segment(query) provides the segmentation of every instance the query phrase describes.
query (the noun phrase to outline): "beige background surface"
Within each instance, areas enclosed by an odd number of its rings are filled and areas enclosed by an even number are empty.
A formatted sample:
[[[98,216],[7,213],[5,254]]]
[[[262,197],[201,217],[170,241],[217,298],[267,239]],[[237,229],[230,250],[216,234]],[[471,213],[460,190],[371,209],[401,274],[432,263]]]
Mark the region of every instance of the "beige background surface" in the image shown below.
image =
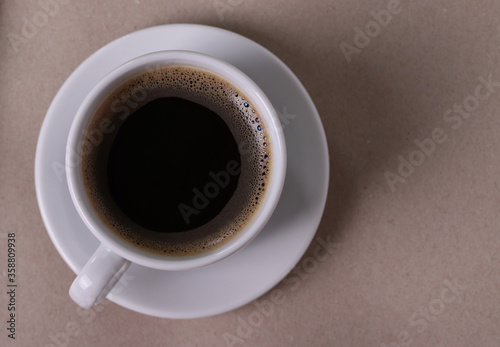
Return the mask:
[[[403,1],[385,27],[374,27],[372,13],[389,8],[391,1],[334,0],[328,1],[229,0],[207,1],[148,1],[144,0],[88,1],[65,0],[32,37],[12,44],[12,34],[22,36],[24,21],[33,21],[45,1],[2,0],[0,4],[0,183],[0,346],[229,346],[225,339],[230,334],[238,337],[236,346],[500,346],[500,146],[500,65],[500,3],[493,1]],[[272,314],[249,331],[242,328],[256,309],[255,302],[216,317],[188,320],[157,319],[136,313],[109,302],[83,316],[66,293],[74,276],[49,239],[38,210],[33,177],[36,140],[48,106],[64,81],[83,60],[103,45],[127,33],[154,25],[183,22],[213,25],[243,34],[271,50],[297,74],[316,104],[325,127],[331,158],[331,175],[328,202],[317,236],[335,242],[334,252],[312,269],[304,258],[297,264],[303,276],[276,285],[284,294],[284,302],[276,306]],[[7,232],[17,233],[18,284],[16,341],[7,338]],[[431,138],[435,134],[434,147],[427,140],[429,155],[419,156],[416,142]],[[396,181],[401,160],[419,165],[402,173],[408,177]],[[341,47],[361,45],[346,59]],[[372,30],[370,42],[361,38],[359,31]],[[217,13],[215,4],[230,6],[222,16]],[[314,240],[305,257],[314,257]],[[271,300],[270,292],[258,300]],[[392,188],[386,179],[391,172]]]

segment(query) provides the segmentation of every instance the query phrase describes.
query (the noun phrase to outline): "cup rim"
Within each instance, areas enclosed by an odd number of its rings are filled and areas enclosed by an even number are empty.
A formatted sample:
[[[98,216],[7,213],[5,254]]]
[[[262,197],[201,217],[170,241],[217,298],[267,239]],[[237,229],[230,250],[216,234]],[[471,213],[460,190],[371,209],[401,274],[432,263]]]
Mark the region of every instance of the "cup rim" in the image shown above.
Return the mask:
[[[116,254],[137,264],[152,268],[167,270],[185,270],[205,266],[224,259],[245,246],[261,231],[271,216],[279,200],[285,179],[286,169],[286,147],[280,120],[272,104],[258,85],[239,69],[226,62],[203,53],[180,50],[169,50],[149,53],[132,59],[120,65],[98,82],[87,95],[78,109],[71,125],[66,148],[66,175],[71,198],[78,213],[88,228],[98,240]],[[273,155],[273,166],[271,183],[259,208],[250,222],[230,240],[209,251],[189,256],[160,256],[134,247],[117,236],[105,226],[91,206],[81,180],[81,172],[80,157],[77,153],[82,136],[92,116],[106,96],[124,81],[155,64],[163,66],[174,65],[190,66],[207,70],[220,76],[233,84],[252,101],[268,126],[268,135],[271,139]]]

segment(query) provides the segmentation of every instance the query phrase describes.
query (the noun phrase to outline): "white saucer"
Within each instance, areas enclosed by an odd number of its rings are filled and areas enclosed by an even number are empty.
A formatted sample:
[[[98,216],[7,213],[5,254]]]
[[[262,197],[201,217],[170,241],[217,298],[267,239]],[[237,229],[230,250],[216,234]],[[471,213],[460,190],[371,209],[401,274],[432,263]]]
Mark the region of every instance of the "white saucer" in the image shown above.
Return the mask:
[[[222,313],[246,304],[262,295],[283,279],[301,258],[315,234],[325,206],[329,180],[329,161],[326,139],[320,118],[310,97],[298,79],[277,57],[258,44],[240,35],[219,28],[188,24],[177,24],[154,27],[132,33],[114,41],[99,50],[82,63],[65,82],[51,104],[41,130],[36,153],[35,174],[38,201],[43,219],[52,241],[63,258],[75,273],[80,271],[99,243],[80,219],[72,203],[64,174],[58,171],[64,163],[67,136],[74,114],[85,96],[98,81],[115,67],[137,56],[156,51],[177,49],[198,51],[217,57],[234,65],[251,77],[267,95],[278,112],[283,115],[282,121],[287,145],[288,157],[287,176],[282,196],[274,214],[265,228],[251,244],[227,259],[208,267],[187,271],[169,272],[151,269],[133,264],[127,271],[123,287],[108,296],[111,301],[137,312],[164,318],[196,318]],[[68,289],[73,279],[68,277]]]

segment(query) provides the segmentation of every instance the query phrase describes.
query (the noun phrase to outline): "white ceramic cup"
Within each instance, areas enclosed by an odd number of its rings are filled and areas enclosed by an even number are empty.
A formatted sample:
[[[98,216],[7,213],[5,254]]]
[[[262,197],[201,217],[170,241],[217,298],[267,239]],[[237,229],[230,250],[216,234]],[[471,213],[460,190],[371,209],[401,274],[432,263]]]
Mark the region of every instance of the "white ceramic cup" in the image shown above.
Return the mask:
[[[187,270],[212,264],[229,256],[249,243],[263,228],[271,216],[279,200],[285,179],[286,163],[286,151],[284,137],[279,119],[271,103],[259,87],[245,74],[228,63],[204,54],[188,51],[160,51],[137,57],[123,64],[104,77],[91,91],[84,100],[77,112],[71,127],[66,148],[66,170],[69,189],[73,202],[80,216],[88,228],[101,243],[97,249],[77,276],[70,288],[69,294],[78,305],[87,309],[99,303],[110,291],[132,262],[146,267],[164,270]],[[152,254],[131,245],[117,236],[103,223],[90,203],[83,185],[81,169],[81,150],[83,135],[92,117],[103,100],[118,86],[132,77],[153,68],[163,67],[168,65],[189,66],[209,71],[229,81],[240,90],[242,94],[246,95],[267,126],[267,132],[272,148],[272,170],[266,194],[253,218],[240,232],[229,241],[210,251],[189,256],[163,256]]]

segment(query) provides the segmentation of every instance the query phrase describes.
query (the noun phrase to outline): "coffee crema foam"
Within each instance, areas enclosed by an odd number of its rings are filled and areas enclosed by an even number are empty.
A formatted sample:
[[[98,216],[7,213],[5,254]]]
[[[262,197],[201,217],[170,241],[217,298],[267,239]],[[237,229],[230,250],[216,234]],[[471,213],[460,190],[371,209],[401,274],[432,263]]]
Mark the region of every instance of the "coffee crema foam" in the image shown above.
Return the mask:
[[[159,255],[175,256],[194,255],[214,249],[231,239],[243,229],[256,213],[265,194],[268,185],[272,164],[271,144],[266,131],[266,125],[250,100],[233,85],[222,77],[196,67],[182,66],[168,66],[154,68],[130,78],[113,91],[103,100],[91,120],[84,135],[82,147],[82,175],[85,188],[90,201],[97,214],[113,233],[126,242],[142,250]],[[181,232],[158,232],[149,230],[135,223],[121,211],[110,194],[107,183],[106,166],[111,146],[121,124],[136,110],[153,100],[164,97],[179,97],[204,106],[218,114],[229,128],[238,145],[241,161],[241,171],[235,192],[221,212],[206,224],[193,229]],[[178,209],[167,213],[180,213]]]

